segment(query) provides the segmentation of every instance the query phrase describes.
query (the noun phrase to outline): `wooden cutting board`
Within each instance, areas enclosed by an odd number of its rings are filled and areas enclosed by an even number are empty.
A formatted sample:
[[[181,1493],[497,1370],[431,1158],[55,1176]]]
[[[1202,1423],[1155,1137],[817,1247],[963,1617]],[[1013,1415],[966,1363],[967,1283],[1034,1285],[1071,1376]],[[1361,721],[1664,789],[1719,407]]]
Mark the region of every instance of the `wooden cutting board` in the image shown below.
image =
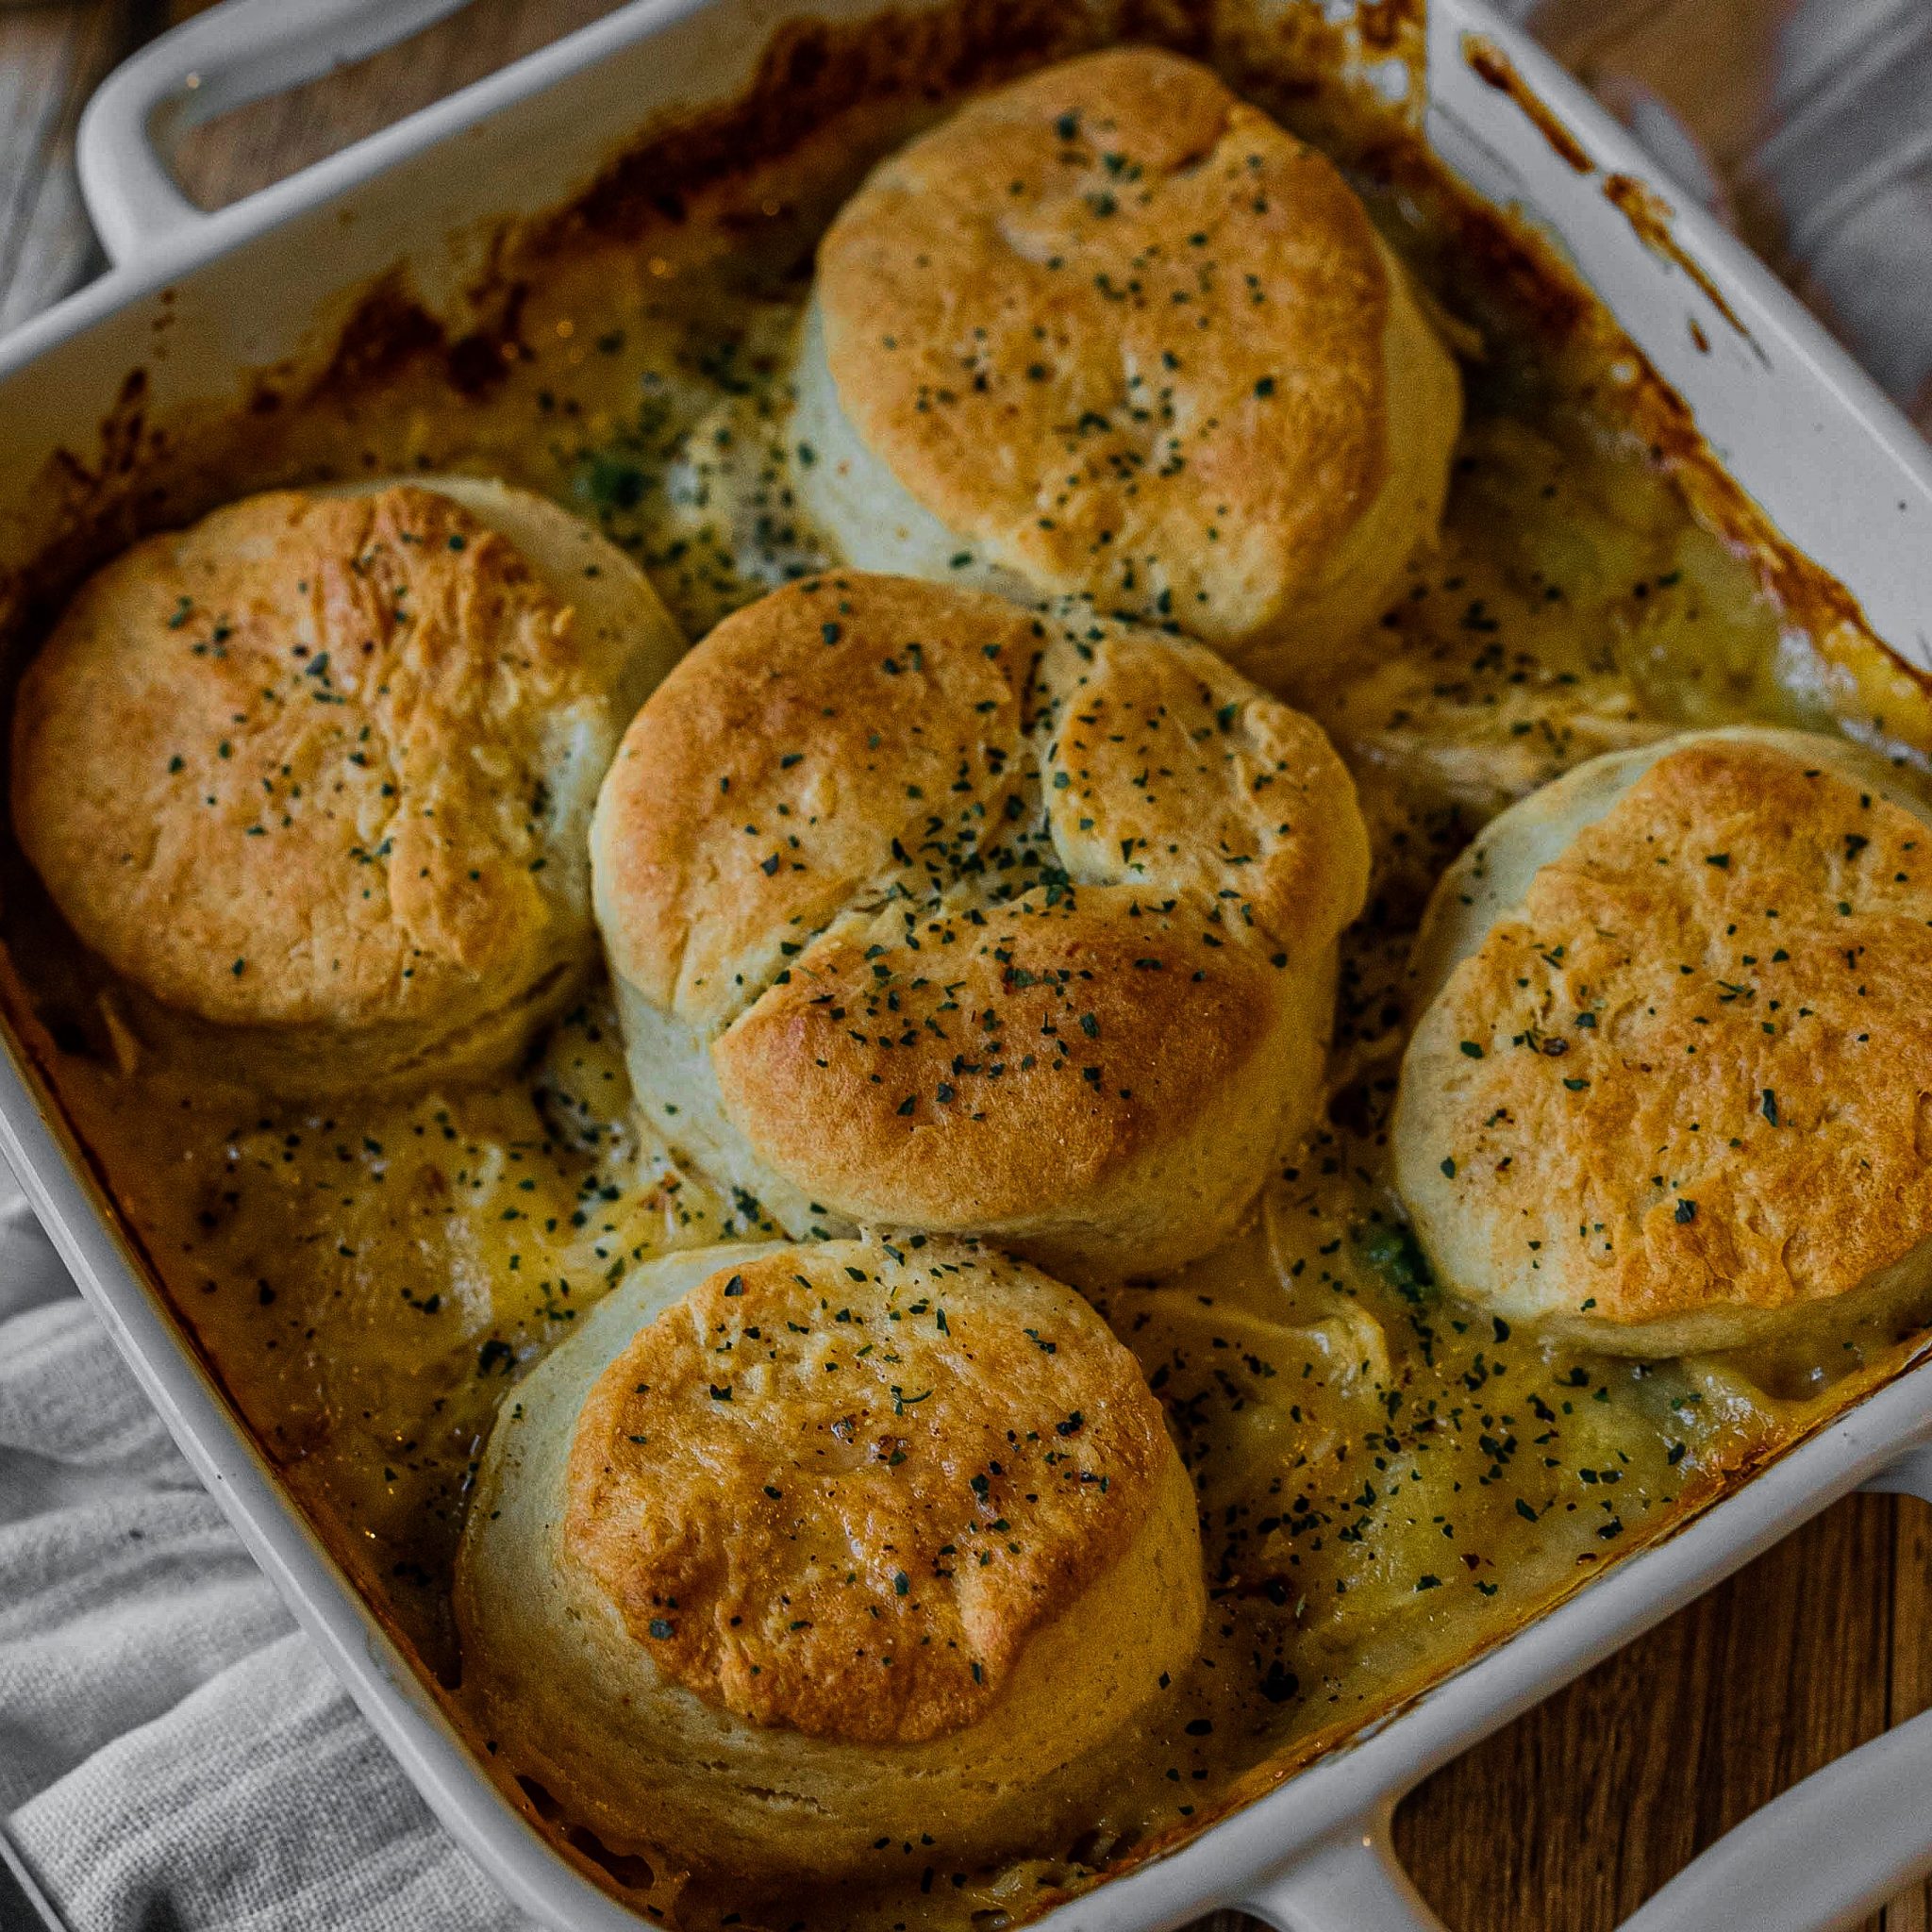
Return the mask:
[[[1396,1840],[1418,1886],[1455,1932],[1607,1932],[1706,1844],[1801,1777],[1932,1703],[1932,1511],[1915,1499],[1856,1496],[1832,1508],[1730,1581],[1429,1780],[1397,1813]],[[191,0],[65,0],[65,4],[0,10],[0,328],[13,325],[100,270],[73,181],[73,128],[89,92],[124,53],[197,8]],[[215,207],[314,159],[608,10],[613,0],[475,0],[458,19],[294,94],[242,110],[196,133],[182,159],[184,180],[196,200]],[[1932,1886],[1903,1896],[1870,1924],[1889,1932],[1932,1932]],[[1650,0],[1614,9],[1636,34],[1661,9]]]

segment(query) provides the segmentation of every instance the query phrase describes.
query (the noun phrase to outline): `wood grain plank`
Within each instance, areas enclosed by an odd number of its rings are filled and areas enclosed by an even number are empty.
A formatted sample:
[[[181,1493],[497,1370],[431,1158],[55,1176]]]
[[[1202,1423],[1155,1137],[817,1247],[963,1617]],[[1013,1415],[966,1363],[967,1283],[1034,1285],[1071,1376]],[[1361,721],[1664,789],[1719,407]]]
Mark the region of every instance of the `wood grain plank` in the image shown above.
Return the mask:
[[[1915,1497],[1889,1498],[1893,1507],[1890,1590],[1890,1650],[1888,1661],[1888,1723],[1894,1725],[1932,1707],[1932,1507]],[[1932,1880],[1909,1890],[1886,1908],[1883,1932],[1932,1932]]]

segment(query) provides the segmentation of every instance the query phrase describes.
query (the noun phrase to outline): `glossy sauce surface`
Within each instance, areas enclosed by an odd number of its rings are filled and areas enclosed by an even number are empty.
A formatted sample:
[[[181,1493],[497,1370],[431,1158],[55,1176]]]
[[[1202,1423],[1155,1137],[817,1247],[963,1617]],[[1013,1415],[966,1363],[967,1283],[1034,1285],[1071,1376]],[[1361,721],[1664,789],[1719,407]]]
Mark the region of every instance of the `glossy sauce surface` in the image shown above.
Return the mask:
[[[1625,421],[1616,368],[1602,348],[1558,350],[1453,285],[1442,292],[1482,333],[1445,534],[1386,617],[1292,697],[1326,725],[1356,774],[1376,848],[1371,909],[1347,939],[1327,1124],[1274,1180],[1242,1235],[1175,1280],[1118,1291],[1104,1306],[1161,1398],[1199,1492],[1211,1608],[1199,1664],[1155,1722],[1119,1741],[1111,1798],[1080,1834],[994,1872],[935,1870],[915,1841],[882,1848],[876,1883],[758,1907],[650,1865],[648,1848],[572,1844],[641,1901],[689,1924],[990,1925],[1035,1912],[1123,1857],[1197,1826],[1507,1633],[1899,1364],[1912,1309],[1736,1357],[1650,1365],[1543,1348],[1432,1285],[1387,1183],[1384,1129],[1405,1033],[1401,970],[1433,877],[1489,815],[1584,758],[1691,724],[1753,718],[1831,726],[1823,665],[1740,559],[1702,528]],[[316,1113],[156,1070],[125,998],[31,899],[12,908],[9,942],[45,1032],[43,1060],[175,1307],[331,1546],[446,1687],[459,1676],[447,1603],[450,1568],[482,1440],[517,1380],[630,1265],[668,1246],[761,1233],[756,1203],[721,1201],[633,1125],[614,1015],[598,985],[513,1078]],[[587,246],[554,261],[522,312],[518,352],[486,397],[458,401],[437,375],[408,367],[344,401],[283,411],[227,485],[456,465],[547,490],[641,557],[691,638],[760,591],[827,559],[791,504],[783,365],[809,240],[884,129],[864,118],[636,245]],[[1393,198],[1375,208],[1396,242],[1427,267],[1432,239]]]

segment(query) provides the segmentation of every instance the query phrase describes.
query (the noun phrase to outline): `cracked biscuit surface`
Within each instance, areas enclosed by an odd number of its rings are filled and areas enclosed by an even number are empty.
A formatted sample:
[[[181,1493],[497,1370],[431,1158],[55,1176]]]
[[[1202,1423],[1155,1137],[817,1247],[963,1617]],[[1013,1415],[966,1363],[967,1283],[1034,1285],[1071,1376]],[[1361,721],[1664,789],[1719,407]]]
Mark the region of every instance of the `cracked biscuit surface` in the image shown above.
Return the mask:
[[[865,1224],[987,1234],[1077,1278],[1158,1272],[1210,1248],[1241,1214],[1274,1160],[1311,1123],[1324,1079],[1339,933],[1362,904],[1368,852],[1351,780],[1318,728],[1196,645],[1073,611],[1049,619],[991,595],[849,573],[812,580],[764,598],[717,627],[638,715],[605,784],[592,834],[593,880],[640,1108],[687,1156],[795,1236]]]

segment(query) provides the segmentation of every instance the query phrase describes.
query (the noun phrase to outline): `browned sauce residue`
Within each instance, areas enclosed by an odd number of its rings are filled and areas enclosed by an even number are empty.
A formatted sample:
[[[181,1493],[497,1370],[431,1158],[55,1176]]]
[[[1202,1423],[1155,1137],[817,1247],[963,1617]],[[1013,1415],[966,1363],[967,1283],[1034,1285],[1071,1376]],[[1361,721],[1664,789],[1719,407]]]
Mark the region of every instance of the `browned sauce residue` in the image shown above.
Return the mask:
[[[1705,270],[1677,242],[1674,229],[1674,209],[1639,177],[1612,173],[1605,181],[1605,197],[1623,214],[1644,247],[1679,269],[1693,282],[1711,306],[1745,341],[1757,347],[1750,332]],[[1461,48],[1469,67],[1486,85],[1508,96],[1564,163],[1580,175],[1594,174],[1596,165],[1585,148],[1526,82],[1501,48],[1483,35],[1464,35]],[[1701,351],[1707,351],[1708,342],[1693,320],[1692,336]]]
[[[1651,252],[1674,264],[1695,284],[1712,307],[1747,343],[1757,346],[1749,331],[1703,268],[1677,242],[1673,226],[1674,212],[1669,204],[1637,177],[1615,173],[1607,178],[1604,190],[1607,199],[1624,214],[1641,242]]]
[[[1555,153],[1576,173],[1593,173],[1595,163],[1575,138],[1526,83],[1503,51],[1485,36],[1465,35],[1462,43],[1464,58],[1474,73],[1491,88],[1507,95],[1539,131]]]

